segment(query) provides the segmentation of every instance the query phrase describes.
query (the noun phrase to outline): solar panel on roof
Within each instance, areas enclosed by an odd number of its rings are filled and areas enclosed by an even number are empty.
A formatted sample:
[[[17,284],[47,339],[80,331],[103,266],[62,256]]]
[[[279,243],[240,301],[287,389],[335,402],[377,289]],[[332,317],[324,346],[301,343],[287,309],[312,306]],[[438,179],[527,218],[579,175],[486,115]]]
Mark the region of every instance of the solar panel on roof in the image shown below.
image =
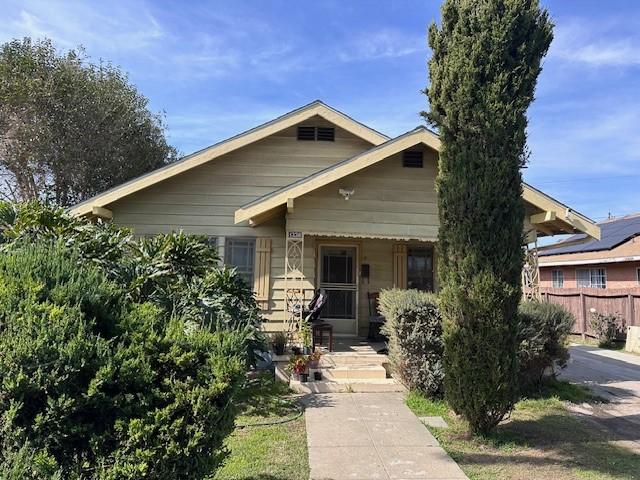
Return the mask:
[[[583,243],[550,249],[539,253],[540,256],[544,256],[568,253],[590,252],[593,251],[608,250],[618,245],[635,236],[640,235],[640,215],[632,217],[619,219],[606,222],[599,224],[601,231],[601,239],[588,241]],[[587,236],[585,235],[575,235],[566,241],[578,240]]]

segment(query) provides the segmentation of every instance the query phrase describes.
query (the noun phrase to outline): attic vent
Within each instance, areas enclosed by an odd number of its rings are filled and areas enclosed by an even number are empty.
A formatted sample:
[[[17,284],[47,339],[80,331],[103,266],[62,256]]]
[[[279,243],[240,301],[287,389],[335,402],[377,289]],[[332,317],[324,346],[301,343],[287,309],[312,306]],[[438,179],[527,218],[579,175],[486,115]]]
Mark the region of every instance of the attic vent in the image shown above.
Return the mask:
[[[317,140],[320,141],[335,141],[335,129],[332,127],[317,127]]]
[[[403,167],[408,168],[423,168],[423,151],[403,151]]]
[[[315,127],[309,126],[298,126],[297,133],[297,139],[300,140],[307,140],[314,141],[315,139]]]

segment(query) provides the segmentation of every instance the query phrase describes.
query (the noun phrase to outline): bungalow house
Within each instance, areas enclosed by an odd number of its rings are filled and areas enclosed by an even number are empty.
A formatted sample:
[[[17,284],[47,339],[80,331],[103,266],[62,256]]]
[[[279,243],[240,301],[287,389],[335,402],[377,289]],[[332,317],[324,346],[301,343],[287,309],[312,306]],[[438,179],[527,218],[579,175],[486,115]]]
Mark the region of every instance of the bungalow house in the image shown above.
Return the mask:
[[[598,224],[602,232],[599,240],[584,234],[577,234],[557,243],[539,249],[540,288],[579,288],[624,289],[640,287],[640,212],[632,215],[607,220]]]
[[[437,172],[440,143],[438,136],[422,126],[392,139],[317,100],[282,116],[82,202],[71,209],[74,214],[109,219],[120,225],[130,227],[140,236],[182,230],[187,233],[207,235],[217,244],[222,261],[235,267],[252,285],[270,331],[281,329],[292,320],[292,305],[311,300],[315,289],[324,288],[330,296],[323,315],[339,335],[362,335],[367,333],[371,294],[393,287],[437,290],[438,216],[434,181]],[[589,219],[533,187],[523,184],[523,199],[526,209],[525,235],[528,240],[559,233],[576,233],[599,239],[599,228]]]

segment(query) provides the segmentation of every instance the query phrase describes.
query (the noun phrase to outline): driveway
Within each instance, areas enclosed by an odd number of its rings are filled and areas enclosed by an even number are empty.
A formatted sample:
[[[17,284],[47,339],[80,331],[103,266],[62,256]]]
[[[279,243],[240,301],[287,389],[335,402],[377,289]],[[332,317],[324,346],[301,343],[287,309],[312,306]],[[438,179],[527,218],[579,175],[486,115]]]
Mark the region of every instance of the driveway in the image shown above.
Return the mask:
[[[621,352],[580,345],[570,347],[571,359],[567,368],[562,371],[560,378],[590,387],[596,394],[609,402],[592,405],[586,404],[570,408],[577,414],[590,418],[609,429],[612,434],[612,439],[626,445],[640,454],[640,356]]]

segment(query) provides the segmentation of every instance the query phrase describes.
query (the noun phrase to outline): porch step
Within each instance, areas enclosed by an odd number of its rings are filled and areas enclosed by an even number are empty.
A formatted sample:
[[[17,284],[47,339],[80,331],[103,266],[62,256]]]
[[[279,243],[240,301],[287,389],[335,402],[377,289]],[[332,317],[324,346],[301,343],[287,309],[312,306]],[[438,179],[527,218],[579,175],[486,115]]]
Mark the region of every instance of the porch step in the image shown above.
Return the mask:
[[[342,366],[323,367],[321,368],[322,374],[329,380],[343,380],[347,379],[355,381],[359,380],[378,379],[386,379],[387,375],[387,371],[382,365],[376,364],[351,364]]]
[[[328,354],[324,354],[321,358],[320,363],[321,367],[332,367],[352,365],[360,365],[364,364],[369,365],[384,365],[389,363],[389,359],[386,355],[372,354],[339,353],[338,353],[332,353]]]
[[[343,379],[301,382],[293,380],[290,381],[290,388],[299,393],[311,394],[330,393],[371,393],[394,392],[406,392],[405,387],[393,378],[380,379],[356,380]]]

